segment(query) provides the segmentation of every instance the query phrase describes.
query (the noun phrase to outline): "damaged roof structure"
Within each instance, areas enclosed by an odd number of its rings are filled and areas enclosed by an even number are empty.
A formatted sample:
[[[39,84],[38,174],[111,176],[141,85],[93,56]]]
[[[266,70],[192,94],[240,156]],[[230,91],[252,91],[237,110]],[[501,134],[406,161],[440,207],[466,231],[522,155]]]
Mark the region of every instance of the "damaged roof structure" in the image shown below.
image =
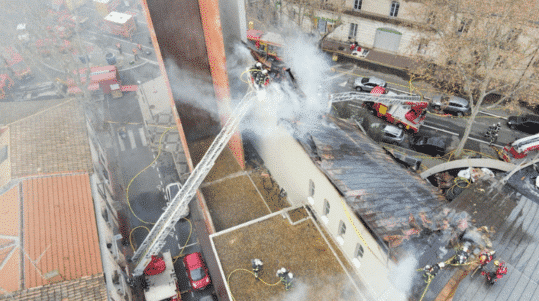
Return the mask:
[[[488,237],[485,243],[495,252],[495,259],[505,262],[508,272],[505,276],[493,285],[488,284],[483,276],[478,272],[474,273],[466,268],[452,269],[441,272],[434,278],[429,290],[425,295],[425,300],[431,300],[438,296],[453,296],[453,300],[539,300],[539,274],[537,270],[539,262],[539,191],[531,181],[538,176],[537,172],[530,168],[518,172],[512,176],[507,185],[501,186],[499,182],[493,178],[480,180],[460,195],[450,204],[451,208],[467,212],[474,224],[484,229]],[[486,270],[493,270],[492,262]]]
[[[426,182],[416,174],[400,166],[387,154],[383,148],[359,132],[356,126],[342,120],[332,118],[325,126],[319,126],[315,128],[309,128],[307,135],[296,136],[319,168],[342,194],[353,211],[376,237],[381,245],[389,251],[400,246],[403,242],[420,233],[424,229],[435,231],[453,228],[465,229],[467,225],[467,217],[465,213],[458,213],[448,207],[448,202],[435,187]]]
[[[372,299],[389,300],[408,300],[411,291],[411,287],[403,287],[395,284],[394,270],[409,257],[415,258],[415,265],[410,267],[406,278],[422,277],[416,269],[422,266],[422,254],[436,254],[436,250],[455,240],[467,229],[473,227],[469,214],[451,206],[438,189],[422,179],[417,174],[396,162],[383,148],[359,131],[358,127],[345,120],[332,117],[324,117],[313,123],[291,122],[281,122],[283,132],[287,132],[273,140],[266,137],[256,142],[258,151],[277,182],[286,189],[293,205],[309,203],[317,217],[355,268],[355,272],[360,278]]]

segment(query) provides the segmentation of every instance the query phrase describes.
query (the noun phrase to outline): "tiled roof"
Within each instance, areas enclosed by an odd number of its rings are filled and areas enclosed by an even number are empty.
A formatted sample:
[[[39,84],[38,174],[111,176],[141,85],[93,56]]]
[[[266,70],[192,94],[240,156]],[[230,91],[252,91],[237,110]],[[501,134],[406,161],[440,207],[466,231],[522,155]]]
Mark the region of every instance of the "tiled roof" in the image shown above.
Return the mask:
[[[19,279],[20,271],[19,267],[20,259],[20,242],[19,238],[20,232],[20,216],[19,185],[15,185],[4,193],[0,195],[0,215],[3,219],[0,223],[0,236],[2,237],[0,240],[0,264],[4,262],[6,263],[0,270],[0,280],[1,278],[0,288],[7,291],[19,290]],[[7,277],[7,275],[12,275],[15,277]]]
[[[6,291],[12,291],[40,286],[53,282],[76,279],[85,276],[103,273],[100,253],[95,215],[88,173],[70,175],[52,176],[24,180],[0,196],[2,206],[3,222],[0,227],[0,235],[7,237],[13,237],[12,242],[16,248],[15,252],[9,253],[12,249],[4,248],[0,254],[0,258],[10,257],[6,264],[0,270],[1,288]],[[14,282],[5,282],[4,278]],[[18,196],[21,189],[22,195]]]
[[[41,111],[10,124],[10,150],[13,178],[39,174],[50,174],[71,171],[91,171],[91,157],[84,117],[78,104],[74,101],[68,101],[59,105]]]
[[[395,235],[401,236],[411,228],[409,220],[412,215],[419,222],[423,216],[432,221],[434,216],[438,216],[443,206],[447,205],[447,201],[438,193],[434,187],[399,165],[378,145],[360,133],[354,126],[342,121],[334,119],[322,120],[318,126],[306,129],[302,129],[300,124],[296,129],[296,136],[302,143],[304,147],[328,178],[345,197],[348,204],[356,214],[378,238],[387,240]],[[424,227],[435,228],[439,226],[434,221],[432,225],[423,224]]]
[[[98,274],[91,276],[86,276],[73,280],[60,282],[33,288],[14,292],[9,294],[0,295],[0,300],[33,301],[65,301],[103,301],[107,300],[107,296],[106,287],[103,274]]]

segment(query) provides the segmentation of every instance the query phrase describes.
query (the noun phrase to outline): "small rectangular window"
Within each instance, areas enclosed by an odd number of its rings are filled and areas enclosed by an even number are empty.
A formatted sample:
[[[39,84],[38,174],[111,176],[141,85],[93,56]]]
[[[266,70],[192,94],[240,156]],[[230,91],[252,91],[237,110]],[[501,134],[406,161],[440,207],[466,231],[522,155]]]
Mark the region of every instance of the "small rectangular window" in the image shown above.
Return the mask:
[[[400,3],[396,1],[392,1],[391,5],[390,14],[391,17],[397,17],[400,6]]]
[[[330,205],[329,203],[325,198],[324,203],[323,216],[325,216],[329,214],[330,210]]]
[[[346,224],[341,220],[339,224],[338,235],[339,236],[344,236],[346,232]]]
[[[355,39],[357,34],[358,24],[352,23],[350,25],[349,34],[349,38],[353,40],[354,39]]]
[[[362,4],[362,0],[355,0],[354,3],[354,10],[361,10]]]
[[[362,258],[364,254],[364,250],[361,244],[358,243],[356,246],[355,257],[359,259],[360,258]]]
[[[327,21],[322,19],[318,19],[318,30],[321,34],[326,33],[327,27]]]
[[[313,181],[311,180],[309,180],[309,196],[312,197],[314,196],[315,190],[315,185]]]

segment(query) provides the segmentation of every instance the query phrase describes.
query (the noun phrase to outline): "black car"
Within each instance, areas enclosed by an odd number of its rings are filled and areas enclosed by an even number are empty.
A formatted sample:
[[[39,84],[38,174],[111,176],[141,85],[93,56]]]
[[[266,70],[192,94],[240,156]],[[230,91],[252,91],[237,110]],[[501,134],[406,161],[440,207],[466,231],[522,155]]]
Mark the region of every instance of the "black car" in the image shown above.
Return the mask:
[[[439,137],[418,136],[411,140],[411,148],[416,151],[427,154],[434,157],[437,156],[443,156],[446,152],[446,145],[443,139]]]
[[[510,116],[507,121],[507,125],[512,129],[514,129],[531,134],[535,134],[539,133],[539,116],[533,115],[523,115],[521,116]]]

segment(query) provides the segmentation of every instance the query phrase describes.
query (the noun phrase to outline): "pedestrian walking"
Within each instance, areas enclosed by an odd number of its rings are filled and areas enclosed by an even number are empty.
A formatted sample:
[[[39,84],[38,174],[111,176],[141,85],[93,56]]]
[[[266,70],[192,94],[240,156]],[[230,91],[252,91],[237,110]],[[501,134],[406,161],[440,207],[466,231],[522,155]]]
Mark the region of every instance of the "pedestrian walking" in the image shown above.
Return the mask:
[[[134,61],[138,61],[138,53],[136,48],[133,48],[133,51],[132,49],[134,57]]]
[[[141,44],[137,44],[137,46],[138,50],[142,52],[142,45]]]
[[[118,50],[120,55],[122,54],[122,47],[120,43],[117,43],[116,46]]]

